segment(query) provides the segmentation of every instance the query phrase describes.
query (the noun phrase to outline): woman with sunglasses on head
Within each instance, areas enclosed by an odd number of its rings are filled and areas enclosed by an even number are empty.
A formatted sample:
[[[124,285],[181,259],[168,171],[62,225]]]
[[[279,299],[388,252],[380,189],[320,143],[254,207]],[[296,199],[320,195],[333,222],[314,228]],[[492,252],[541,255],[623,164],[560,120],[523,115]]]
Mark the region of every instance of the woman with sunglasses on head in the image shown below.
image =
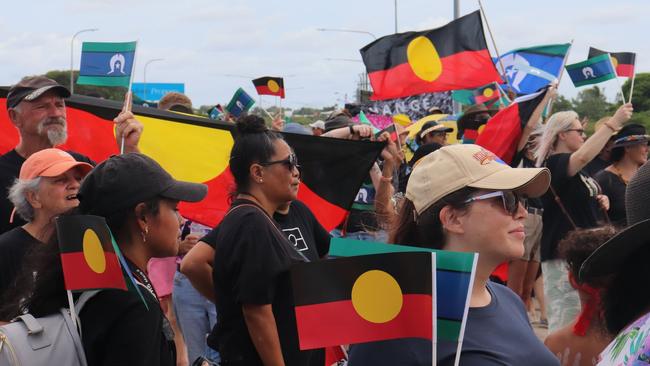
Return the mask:
[[[550,333],[570,323],[580,310],[578,294],[570,285],[567,279],[568,273],[565,262],[557,257],[557,243],[571,230],[577,228],[589,228],[598,226],[600,220],[606,220],[606,212],[609,208],[609,199],[601,192],[598,184],[584,169],[587,164],[596,157],[614,133],[620,130],[624,122],[630,119],[633,109],[629,102],[621,106],[612,118],[607,121],[586,141],[583,127],[576,113],[572,111],[557,112],[548,119],[535,151],[536,165],[548,167],[552,175],[551,187],[542,199],[544,209],[541,251],[542,270]]]
[[[537,197],[545,192],[551,179],[547,169],[534,168],[522,169],[509,167],[492,153],[475,144],[446,146],[422,158],[414,168],[407,185],[406,196],[390,238],[391,243],[462,252],[475,252],[479,254],[476,273],[469,303],[469,310],[460,358],[460,365],[559,365],[558,361],[544,346],[535,335],[528,321],[526,310],[518,296],[506,287],[490,282],[489,276],[500,263],[523,255],[524,228],[523,223],[527,213],[523,203],[524,197]],[[352,346],[349,365],[431,365],[432,345],[430,341],[421,339],[400,339]],[[457,344],[439,339],[437,346],[437,365],[454,365]]]
[[[299,350],[289,272],[289,267],[294,263],[307,260],[305,256],[294,247],[281,232],[272,218],[274,213],[288,202],[296,199],[300,181],[297,160],[290,147],[279,134],[267,129],[262,118],[250,114],[239,119],[236,126],[237,134],[230,158],[230,168],[235,181],[234,200],[229,211],[216,229],[213,281],[218,318],[214,336],[223,365],[307,365],[313,352]]]

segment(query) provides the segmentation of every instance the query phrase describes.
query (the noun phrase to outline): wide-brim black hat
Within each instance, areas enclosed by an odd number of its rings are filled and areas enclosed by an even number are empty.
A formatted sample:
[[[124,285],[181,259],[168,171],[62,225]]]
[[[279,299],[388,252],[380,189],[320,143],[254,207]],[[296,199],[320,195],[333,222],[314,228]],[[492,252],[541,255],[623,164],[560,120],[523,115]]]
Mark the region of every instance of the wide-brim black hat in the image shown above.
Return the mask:
[[[650,166],[647,162],[641,167],[630,181],[626,189],[625,200],[627,218],[629,226],[596,249],[582,264],[579,274],[580,281],[585,281],[594,278],[615,273],[620,270],[627,260],[634,255],[642,247],[650,244],[650,196]]]
[[[640,144],[649,144],[649,137],[646,133],[646,129],[643,125],[637,124],[628,124],[623,126],[619,132],[612,137],[614,143],[613,148],[623,147],[628,146]]]

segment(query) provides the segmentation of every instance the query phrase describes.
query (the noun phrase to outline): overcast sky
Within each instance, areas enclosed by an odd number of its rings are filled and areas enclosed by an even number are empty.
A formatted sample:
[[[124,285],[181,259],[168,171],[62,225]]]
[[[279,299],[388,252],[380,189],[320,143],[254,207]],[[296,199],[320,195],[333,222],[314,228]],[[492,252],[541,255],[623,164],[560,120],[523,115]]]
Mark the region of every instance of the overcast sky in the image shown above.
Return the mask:
[[[77,30],[99,27],[99,31],[80,35],[75,43],[74,56],[75,70],[79,66],[81,41],[122,41],[139,40],[135,81],[142,82],[145,61],[156,58],[165,58],[148,66],[147,77],[148,82],[183,82],[195,106],[227,102],[240,85],[258,99],[249,77],[270,76],[285,76],[286,98],[282,105],[296,108],[304,106],[319,107],[342,102],[345,95],[353,100],[358,75],[364,71],[358,50],[372,40],[370,35],[338,32],[319,32],[316,28],[336,28],[368,31],[379,37],[394,32],[394,0],[248,1],[200,0],[176,1],[78,0],[62,1],[45,1],[5,2],[0,19],[0,52],[4,67],[0,77],[2,85],[14,84],[24,75],[41,74],[49,70],[70,68],[71,37]],[[646,0],[613,1],[595,0],[518,0],[484,0],[484,5],[499,51],[503,53],[512,48],[575,41],[568,63],[585,60],[589,45],[606,50],[637,52],[637,71],[644,72],[650,69],[647,19],[650,14],[650,3]],[[422,30],[442,26],[453,18],[453,0],[397,0],[398,31]],[[572,98],[578,92],[566,76],[560,86],[560,93]],[[462,16],[479,8],[477,1],[461,0]],[[619,87],[614,80],[601,84],[612,99]],[[275,97],[266,96],[261,100],[265,107],[276,104]],[[335,59],[352,59],[358,62]]]

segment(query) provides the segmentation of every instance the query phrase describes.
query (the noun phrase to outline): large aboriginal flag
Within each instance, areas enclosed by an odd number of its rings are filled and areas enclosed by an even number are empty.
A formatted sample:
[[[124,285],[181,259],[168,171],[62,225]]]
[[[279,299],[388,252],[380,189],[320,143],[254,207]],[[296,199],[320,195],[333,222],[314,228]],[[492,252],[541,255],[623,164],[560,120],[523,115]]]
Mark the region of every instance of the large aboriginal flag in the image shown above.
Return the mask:
[[[588,54],[588,59],[601,55],[609,53],[610,57],[615,68],[618,76],[628,77],[632,77],[634,73],[635,60],[636,54],[632,52],[623,52],[613,53],[590,47]]]
[[[133,112],[145,128],[138,147],[140,151],[157,161],[176,179],[207,184],[209,189],[207,197],[199,203],[180,203],[181,215],[212,228],[218,224],[229,207],[229,194],[234,188],[234,181],[229,169],[230,150],[234,144],[233,125],[204,118],[133,105]],[[285,134],[285,138],[295,151],[301,164],[301,185],[298,198],[308,205],[325,229],[331,230],[342,221],[349,209],[365,176],[382,149],[382,143],[355,141],[290,134]],[[75,95],[67,100],[68,142],[60,148],[85,154],[97,162],[119,153],[115,137],[113,120],[121,111],[122,103],[83,96]],[[18,132],[9,120],[5,110],[7,87],[0,90],[0,155],[15,147],[18,142]]]
[[[480,13],[475,11],[442,27],[428,31],[400,33],[383,37],[369,44],[360,50],[373,90],[372,100],[377,100],[399,98],[418,94],[479,87],[492,82],[502,82],[494,65],[486,44]]]
[[[482,132],[478,136],[475,143],[492,152],[504,161],[509,164],[513,159],[523,128],[530,118],[533,112],[542,101],[548,89],[545,88],[539,92],[515,99],[511,105],[506,108],[501,110],[488,121]]]
[[[435,253],[389,253],[327,260],[323,261],[297,264],[290,270],[293,288],[300,349],[311,349],[330,346],[400,338],[421,338],[435,340],[434,331],[435,308],[432,295],[435,291]]]
[[[56,225],[66,290],[77,291],[108,288],[127,289],[118,257],[114,251],[110,232],[103,217],[88,215],[75,215],[67,216],[63,215],[56,219]]]
[[[279,77],[273,77],[265,76],[252,80],[253,83],[259,95],[271,95],[278,96],[281,98],[285,98],[285,91],[284,87],[283,78]]]

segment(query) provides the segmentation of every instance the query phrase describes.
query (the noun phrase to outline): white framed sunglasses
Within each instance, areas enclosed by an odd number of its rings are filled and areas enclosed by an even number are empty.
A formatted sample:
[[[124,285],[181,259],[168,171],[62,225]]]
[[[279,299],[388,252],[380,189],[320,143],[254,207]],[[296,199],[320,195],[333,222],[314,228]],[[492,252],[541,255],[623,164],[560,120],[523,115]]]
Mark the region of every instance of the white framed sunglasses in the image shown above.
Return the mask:
[[[503,207],[506,213],[514,217],[519,207],[520,202],[524,208],[527,209],[527,200],[525,197],[521,197],[517,194],[511,191],[496,191],[469,198],[463,203],[468,204],[472,202],[500,197],[502,201]]]

